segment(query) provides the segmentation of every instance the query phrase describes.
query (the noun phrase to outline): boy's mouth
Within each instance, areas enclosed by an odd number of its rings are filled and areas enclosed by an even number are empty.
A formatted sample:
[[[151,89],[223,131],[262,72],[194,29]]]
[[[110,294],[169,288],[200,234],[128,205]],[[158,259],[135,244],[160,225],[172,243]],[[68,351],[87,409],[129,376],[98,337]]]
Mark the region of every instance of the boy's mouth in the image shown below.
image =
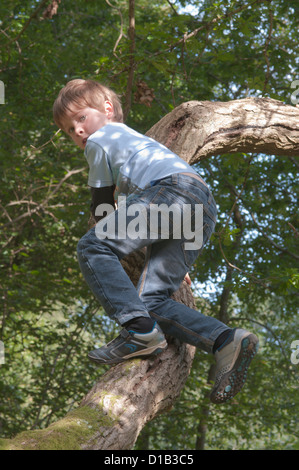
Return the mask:
[[[83,145],[85,145],[87,141],[87,138],[84,138],[82,141]]]

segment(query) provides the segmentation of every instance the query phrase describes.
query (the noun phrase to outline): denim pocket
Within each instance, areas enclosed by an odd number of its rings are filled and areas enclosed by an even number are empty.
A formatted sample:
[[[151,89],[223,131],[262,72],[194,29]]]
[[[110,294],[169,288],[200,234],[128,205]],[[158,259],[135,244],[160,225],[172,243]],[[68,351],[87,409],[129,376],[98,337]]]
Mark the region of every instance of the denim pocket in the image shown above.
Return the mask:
[[[192,266],[196,260],[200,252],[200,250],[194,250],[186,249],[185,247],[185,243],[184,241],[181,245],[182,250],[184,258],[185,263],[188,269],[189,270]]]

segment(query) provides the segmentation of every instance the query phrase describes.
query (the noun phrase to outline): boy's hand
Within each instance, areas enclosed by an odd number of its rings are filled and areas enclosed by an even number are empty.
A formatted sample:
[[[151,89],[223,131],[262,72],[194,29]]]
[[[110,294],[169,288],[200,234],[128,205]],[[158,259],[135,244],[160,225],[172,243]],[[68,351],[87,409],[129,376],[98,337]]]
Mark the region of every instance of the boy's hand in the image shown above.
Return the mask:
[[[185,276],[184,280],[185,280],[188,285],[191,285],[191,280],[188,272]]]
[[[97,223],[95,219],[91,213],[89,220],[88,221],[88,230],[89,230],[94,227]]]

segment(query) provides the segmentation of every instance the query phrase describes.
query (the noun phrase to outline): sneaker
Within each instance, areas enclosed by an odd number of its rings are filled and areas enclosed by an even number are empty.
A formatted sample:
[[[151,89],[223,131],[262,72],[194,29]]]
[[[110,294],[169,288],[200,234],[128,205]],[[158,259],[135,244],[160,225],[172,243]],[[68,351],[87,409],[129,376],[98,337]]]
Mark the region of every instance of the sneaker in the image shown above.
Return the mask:
[[[156,322],[151,332],[144,334],[125,329],[125,328],[121,330],[119,336],[107,344],[107,345],[93,351],[88,354],[89,359],[99,364],[116,364],[132,358],[141,356],[143,357],[159,355],[167,346],[167,342],[162,331]]]
[[[235,396],[242,388],[246,380],[248,368],[252,360],[258,349],[258,339],[254,334],[239,328],[232,330],[232,334],[228,339],[215,353],[216,362],[215,383],[210,396],[210,400],[214,403],[219,404],[223,403]]]

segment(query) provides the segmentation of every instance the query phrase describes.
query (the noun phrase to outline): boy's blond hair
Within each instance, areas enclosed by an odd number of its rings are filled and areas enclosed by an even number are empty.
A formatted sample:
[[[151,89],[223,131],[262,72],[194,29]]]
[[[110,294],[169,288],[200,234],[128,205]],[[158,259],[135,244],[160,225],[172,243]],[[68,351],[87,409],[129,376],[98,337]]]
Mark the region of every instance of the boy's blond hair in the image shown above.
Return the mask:
[[[121,103],[119,98],[115,92],[107,87],[93,80],[75,79],[67,83],[65,87],[61,89],[58,96],[53,105],[53,114],[54,120],[58,127],[62,128],[62,121],[65,116],[67,111],[69,111],[72,104],[76,104],[79,108],[90,107],[98,110],[104,113],[104,105],[105,101],[109,101],[112,103],[114,112],[112,121],[117,122],[123,122],[123,113]]]

